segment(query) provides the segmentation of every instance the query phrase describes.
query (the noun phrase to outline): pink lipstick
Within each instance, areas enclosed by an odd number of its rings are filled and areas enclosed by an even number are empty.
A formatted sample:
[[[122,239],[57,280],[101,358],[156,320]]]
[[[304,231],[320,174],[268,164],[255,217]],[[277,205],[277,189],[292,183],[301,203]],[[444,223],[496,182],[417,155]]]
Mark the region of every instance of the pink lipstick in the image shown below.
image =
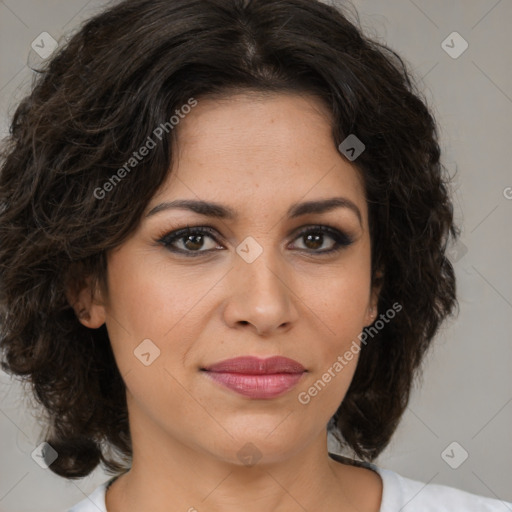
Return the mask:
[[[251,398],[258,399],[274,398],[285,393],[296,385],[306,370],[301,364],[292,359],[280,356],[275,356],[264,359],[250,356],[225,360],[201,369],[212,379],[222,385],[238,393]]]

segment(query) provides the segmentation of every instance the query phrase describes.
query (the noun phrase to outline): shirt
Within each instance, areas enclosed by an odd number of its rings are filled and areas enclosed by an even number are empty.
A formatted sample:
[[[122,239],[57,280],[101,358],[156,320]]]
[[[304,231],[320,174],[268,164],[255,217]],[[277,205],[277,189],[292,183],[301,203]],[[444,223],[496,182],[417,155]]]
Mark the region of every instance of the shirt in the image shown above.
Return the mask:
[[[382,468],[368,462],[350,461],[354,465],[365,467],[374,470],[380,475],[383,485],[381,505],[379,512],[512,512],[512,502],[507,502],[492,498],[484,497],[451,487],[439,484],[427,484],[404,477],[391,470]],[[118,477],[116,475],[98,487],[86,498],[66,512],[107,512],[105,502],[106,488]],[[345,462],[350,460],[335,454],[329,454],[332,458]]]

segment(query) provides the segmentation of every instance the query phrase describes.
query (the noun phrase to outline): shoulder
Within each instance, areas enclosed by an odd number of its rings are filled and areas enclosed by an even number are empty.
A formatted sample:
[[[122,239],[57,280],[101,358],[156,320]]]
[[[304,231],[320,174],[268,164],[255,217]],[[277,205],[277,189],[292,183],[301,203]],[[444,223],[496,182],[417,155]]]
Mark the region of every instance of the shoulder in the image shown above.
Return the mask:
[[[106,509],[105,499],[106,489],[109,484],[113,479],[113,477],[99,486],[88,496],[68,510],[66,512],[107,512]]]
[[[341,455],[328,453],[333,459],[348,465],[370,469],[379,474],[382,481],[382,494],[379,512],[495,512],[512,512],[512,502],[506,502],[501,500],[478,495],[452,487],[440,484],[426,483],[407,478],[391,470],[383,468],[368,462],[353,460]]]
[[[380,512],[395,512],[399,510],[403,512],[452,512],[456,510],[467,512],[512,512],[512,503],[482,496],[444,485],[421,482],[404,477],[392,471],[374,466],[375,470],[380,474],[383,481],[383,490],[382,503]]]

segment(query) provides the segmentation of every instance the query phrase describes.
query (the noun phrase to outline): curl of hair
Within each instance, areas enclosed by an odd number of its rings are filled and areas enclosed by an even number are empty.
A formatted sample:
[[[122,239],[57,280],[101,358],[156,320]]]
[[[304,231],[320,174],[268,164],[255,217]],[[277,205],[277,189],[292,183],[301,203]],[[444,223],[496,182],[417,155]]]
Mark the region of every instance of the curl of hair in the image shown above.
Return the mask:
[[[86,477],[101,462],[112,475],[128,469],[132,454],[124,382],[116,366],[105,325],[98,329],[88,329],[79,322],[66,294],[67,288],[79,291],[88,278],[106,290],[106,254],[121,244],[136,228],[149,201],[166,178],[172,164],[175,130],[166,130],[161,142],[100,201],[95,194],[172,113],[193,98],[220,97],[240,92],[313,94],[321,99],[332,114],[332,137],[336,147],[351,133],[365,143],[365,150],[354,163],[365,184],[371,241],[372,282],[383,282],[377,311],[385,312],[396,302],[404,308],[362,347],[354,379],[328,427],[340,443],[362,459],[372,461],[387,445],[407,405],[411,389],[426,352],[442,321],[456,305],[454,270],[446,254],[448,240],[458,236],[440,154],[436,123],[403,60],[384,44],[368,39],[343,10],[314,0],[124,0],[88,20],[39,71],[31,91],[18,105],[2,148],[0,174],[0,340],[3,370],[25,379],[48,416],[45,440],[59,453],[49,469],[66,478]]]

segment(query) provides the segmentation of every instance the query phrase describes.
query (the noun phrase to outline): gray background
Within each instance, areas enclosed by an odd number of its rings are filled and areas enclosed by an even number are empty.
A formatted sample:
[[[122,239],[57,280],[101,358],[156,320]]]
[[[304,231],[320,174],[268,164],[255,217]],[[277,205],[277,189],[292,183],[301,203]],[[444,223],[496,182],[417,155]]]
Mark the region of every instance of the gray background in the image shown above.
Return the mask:
[[[410,478],[427,482],[446,484],[479,494],[512,502],[511,470],[512,452],[512,342],[512,245],[510,223],[512,204],[511,144],[508,140],[512,110],[512,78],[510,49],[512,45],[512,2],[505,0],[428,1],[412,0],[353,0],[366,33],[386,43],[398,52],[413,69],[439,121],[445,166],[453,173],[457,167],[459,174],[453,191],[457,220],[463,226],[462,243],[451,251],[457,274],[461,312],[458,318],[445,323],[426,362],[422,387],[416,389],[396,435],[377,463]],[[62,510],[81,500],[108,477],[99,468],[88,477],[77,481],[68,481],[37,465],[29,455],[40,442],[39,431],[28,405],[31,398],[22,396],[22,387],[0,371],[0,512],[51,511]],[[31,48],[31,44],[44,30],[60,41],[83,20],[99,10],[105,0],[0,0],[0,136],[7,135],[8,117],[30,85],[32,73],[26,64],[38,64],[42,60]],[[456,30],[470,45],[458,58],[453,58],[442,48],[442,42]],[[455,470],[441,456],[453,441],[459,443],[447,451],[451,463],[459,462],[464,449],[469,457]],[[455,52],[461,48],[461,40],[447,40]]]

